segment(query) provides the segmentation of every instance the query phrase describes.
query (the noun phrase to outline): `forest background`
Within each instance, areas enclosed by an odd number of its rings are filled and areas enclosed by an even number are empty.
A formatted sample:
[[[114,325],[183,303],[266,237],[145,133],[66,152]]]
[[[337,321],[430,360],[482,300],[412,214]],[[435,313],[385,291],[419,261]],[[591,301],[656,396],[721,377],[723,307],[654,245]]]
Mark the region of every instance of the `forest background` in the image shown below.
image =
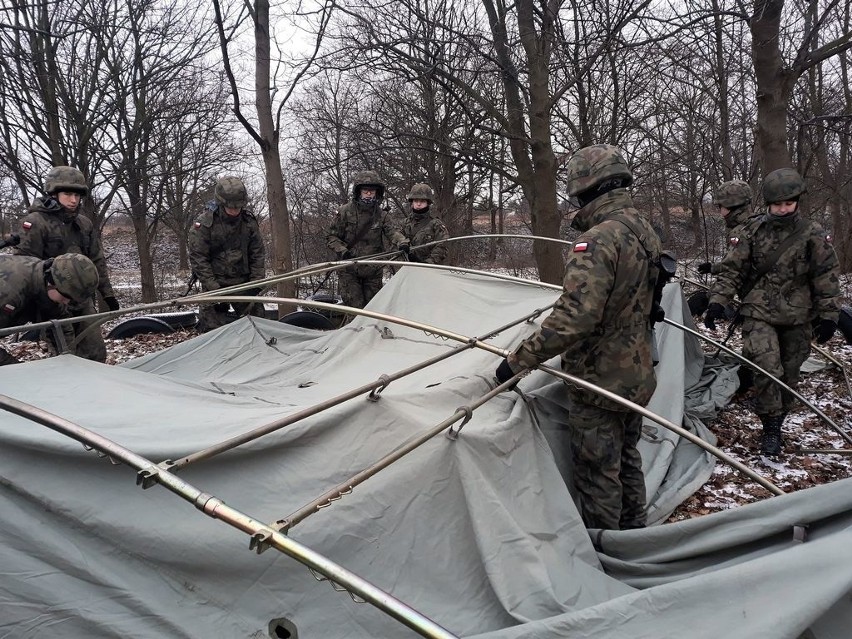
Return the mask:
[[[705,259],[721,253],[725,236],[711,210],[711,188],[727,179],[745,179],[759,194],[760,178],[773,169],[794,165],[808,180],[803,210],[833,233],[843,272],[850,271],[852,182],[851,0],[663,1],[597,0],[315,0],[271,2],[267,0],[0,0],[0,233],[15,231],[51,165],[68,164],[80,168],[93,186],[84,211],[99,226],[130,220],[138,249],[141,302],[158,300],[157,271],[165,246],[177,252],[179,268],[187,268],[186,237],[193,220],[210,198],[217,175],[238,174],[248,183],[254,209],[269,230],[270,267],[276,274],[328,258],[324,233],[338,205],[348,199],[351,173],[364,168],[376,169],[388,183],[388,205],[399,213],[411,184],[428,181],[436,191],[436,207],[454,236],[511,229],[547,237],[564,237],[565,165],[573,150],[605,142],[623,147],[635,172],[634,197],[680,258]],[[563,262],[560,244],[493,242],[452,249],[454,263],[529,260],[543,282],[561,282]],[[686,216],[691,234],[672,233],[673,220]],[[278,295],[296,297],[295,283],[279,284]]]

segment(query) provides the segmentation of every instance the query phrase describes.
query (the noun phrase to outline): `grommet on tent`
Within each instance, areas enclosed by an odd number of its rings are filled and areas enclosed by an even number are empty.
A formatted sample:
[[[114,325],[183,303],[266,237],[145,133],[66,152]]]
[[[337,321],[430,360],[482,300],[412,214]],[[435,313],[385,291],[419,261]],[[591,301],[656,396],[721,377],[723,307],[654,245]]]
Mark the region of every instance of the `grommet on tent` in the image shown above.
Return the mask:
[[[379,382],[381,382],[381,386],[372,390],[367,398],[369,401],[376,402],[380,399],[380,395],[383,390],[387,387],[391,380],[389,376],[383,373],[378,379]]]
[[[447,430],[446,435],[450,440],[457,440],[461,429],[469,422],[472,417],[473,411],[469,406],[463,406],[456,409],[456,413],[460,412],[460,411],[464,413],[464,419],[458,427],[452,426]]]

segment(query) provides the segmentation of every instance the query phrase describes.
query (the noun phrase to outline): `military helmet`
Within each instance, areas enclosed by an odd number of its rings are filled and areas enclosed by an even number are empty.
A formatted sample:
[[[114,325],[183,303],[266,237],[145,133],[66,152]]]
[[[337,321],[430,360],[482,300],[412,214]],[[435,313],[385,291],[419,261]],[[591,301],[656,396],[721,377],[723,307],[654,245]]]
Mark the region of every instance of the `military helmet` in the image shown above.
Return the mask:
[[[220,204],[227,208],[237,208],[242,209],[247,205],[248,199],[246,188],[242,180],[234,176],[227,176],[217,180],[214,191],[215,200]]]
[[[762,187],[762,192],[764,200],[766,204],[795,200],[807,191],[806,185],[803,178],[795,169],[789,168],[782,168],[771,172],[764,179]]]
[[[88,195],[89,190],[83,173],[78,169],[68,166],[56,166],[49,170],[45,179],[44,190],[48,195],[54,195],[60,192],[71,192],[80,194],[82,196]]]
[[[605,144],[601,144],[580,148],[569,160],[567,170],[568,192],[570,197],[596,188],[610,180],[618,179],[622,180],[621,186],[627,187],[632,183],[633,177],[620,148]]]
[[[751,202],[753,196],[751,188],[747,182],[740,180],[731,180],[721,184],[713,191],[713,203],[719,206],[731,209],[746,205]]]
[[[380,201],[383,198],[386,186],[379,176],[377,172],[370,170],[365,170],[354,174],[353,179],[352,196],[353,200],[358,200],[360,189],[365,186],[376,188],[376,199]]]
[[[54,258],[50,269],[53,285],[62,295],[76,302],[81,302],[92,296],[97,287],[99,280],[97,269],[91,260],[83,255],[75,253],[65,253]]]
[[[414,184],[406,198],[409,202],[415,199],[420,199],[429,201],[431,204],[434,200],[434,193],[432,188],[428,184],[422,183]]]

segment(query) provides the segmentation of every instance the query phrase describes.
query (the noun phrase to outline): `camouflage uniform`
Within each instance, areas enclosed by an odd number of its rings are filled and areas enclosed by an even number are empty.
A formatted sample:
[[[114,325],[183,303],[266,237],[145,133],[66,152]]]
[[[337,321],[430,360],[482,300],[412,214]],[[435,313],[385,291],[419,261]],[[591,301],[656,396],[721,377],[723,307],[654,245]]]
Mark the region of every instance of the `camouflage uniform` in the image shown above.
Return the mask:
[[[52,267],[53,260],[42,260],[34,257],[24,256],[2,255],[0,259],[0,328],[19,326],[31,322],[38,322],[69,317],[67,307],[49,299],[45,272]],[[55,283],[57,287],[62,286],[62,294],[76,298],[83,295],[92,296],[98,281],[97,273],[92,263],[75,256],[74,263],[78,260],[86,263],[83,268],[87,269],[83,276],[87,281],[81,281],[78,273],[72,272],[70,276],[76,281],[71,284],[61,279]],[[69,347],[74,337],[74,327],[69,324],[62,327],[66,343]],[[0,347],[0,363],[14,363],[16,360]]]
[[[365,171],[355,175],[351,202],[340,207],[327,233],[327,245],[341,260],[372,255],[405,245],[410,246],[408,239],[401,233],[390,216],[380,205],[385,186],[374,171]],[[371,300],[382,287],[383,266],[354,265],[338,271],[340,294],[346,306],[362,308]],[[359,199],[360,187],[375,187],[378,195],[374,200],[366,201]]]
[[[810,352],[811,321],[818,318],[838,320],[840,307],[838,261],[829,237],[817,224],[800,216],[798,212],[785,217],[777,217],[767,214],[757,217],[744,227],[738,236],[732,237],[730,250],[720,265],[710,302],[725,305],[744,292],[751,283],[750,277],[791,233],[799,237],[779,258],[772,269],[763,275],[741,302],[740,314],[745,318],[743,328],[743,355],[795,389],[798,382],[800,367]],[[755,381],[756,391],[755,403],[758,414],[779,415],[788,411],[795,399],[763,375],[758,375]]]
[[[86,217],[67,210],[52,196],[35,199],[22,223],[21,241],[14,251],[15,254],[47,259],[66,253],[78,253],[87,257],[94,263],[99,275],[99,292],[105,298],[115,298],[99,236],[92,222]],[[95,328],[86,333],[76,348],[76,355],[95,361],[106,362],[106,347],[100,328]],[[68,305],[68,309],[72,316],[77,317],[98,313],[94,297],[81,302]],[[55,167],[48,175],[45,190],[56,193],[56,187],[50,186],[50,176],[53,171],[71,167]],[[76,334],[80,335],[92,323],[82,322],[74,325]]]
[[[233,187],[241,196],[232,201],[225,198],[221,193],[217,194],[218,203],[213,203],[199,216],[190,232],[188,241],[191,266],[202,286],[204,292],[265,278],[265,246],[257,221],[253,214],[243,208],[247,202],[244,185],[236,178],[222,178],[217,186]],[[199,330],[208,331],[226,324],[234,319],[221,305],[201,305],[199,313]],[[233,304],[237,315],[248,313],[262,317],[263,311],[261,304]],[[232,217],[225,212],[225,205],[239,204],[240,214]]]
[[[445,224],[437,217],[433,217],[431,208],[434,198],[432,188],[425,184],[415,184],[407,198],[409,203],[407,219],[402,228],[403,235],[409,239],[412,249],[408,259],[412,261],[425,263],[442,264],[446,261],[448,251],[445,244],[439,244],[418,250],[416,247],[433,242],[448,239],[449,234]],[[430,204],[427,208],[418,210],[412,208],[411,203],[415,199],[426,199]]]
[[[534,366],[560,353],[564,371],[638,404],[646,405],[656,387],[652,356],[650,316],[661,251],[660,240],[648,221],[635,209],[625,188],[616,188],[599,195],[577,212],[571,225],[583,232],[574,244],[565,269],[562,294],[539,330],[520,344],[506,360],[514,372]],[[641,432],[641,416],[597,394],[569,385],[570,415],[568,421],[572,444],[573,474],[579,508],[588,528],[623,529],[644,526],[646,497],[643,471],[637,446]],[[628,186],[632,178],[618,150],[605,144],[580,150],[568,165],[580,154],[580,171],[589,162],[592,172],[614,153],[623,170],[621,185]]]

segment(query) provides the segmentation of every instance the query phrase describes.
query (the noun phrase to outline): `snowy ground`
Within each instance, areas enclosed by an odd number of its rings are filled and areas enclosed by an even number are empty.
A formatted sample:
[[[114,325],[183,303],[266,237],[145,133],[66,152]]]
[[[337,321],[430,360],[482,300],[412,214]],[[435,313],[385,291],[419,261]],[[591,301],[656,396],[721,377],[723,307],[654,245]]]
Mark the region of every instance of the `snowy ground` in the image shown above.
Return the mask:
[[[731,404],[723,409],[710,427],[718,438],[718,447],[788,492],[852,476],[852,446],[807,407],[802,406],[791,413],[784,426],[785,454],[778,460],[765,459],[757,454],[760,431],[760,423],[750,406],[751,395],[736,395]],[[683,503],[671,517],[670,521],[698,516],[766,498],[770,494],[764,488],[745,478],[737,471],[719,462],[711,479],[697,492]],[[847,433],[852,434],[852,390],[842,371],[832,364],[826,369],[803,376],[799,392],[816,405]],[[107,234],[105,241],[113,286],[123,307],[139,304],[138,262],[128,230]],[[107,340],[108,364],[115,364],[159,350],[196,336],[194,328],[165,335],[142,335],[124,340]],[[185,293],[188,274],[177,270],[175,247],[165,247],[163,256],[170,267],[162,270],[160,281],[165,298]],[[3,346],[23,361],[49,357],[45,345],[32,342],[12,342],[10,338],[3,338]],[[852,348],[839,333],[824,347],[852,374]],[[847,454],[817,454],[792,452],[801,449],[845,449]],[[715,333],[706,330],[699,322],[699,330],[718,340],[724,339],[728,327],[722,322]],[[727,345],[734,349],[740,349],[737,331]],[[844,282],[845,303],[849,304],[849,284]],[[716,349],[708,345],[706,352],[713,353]],[[105,332],[116,323],[105,325]]]

